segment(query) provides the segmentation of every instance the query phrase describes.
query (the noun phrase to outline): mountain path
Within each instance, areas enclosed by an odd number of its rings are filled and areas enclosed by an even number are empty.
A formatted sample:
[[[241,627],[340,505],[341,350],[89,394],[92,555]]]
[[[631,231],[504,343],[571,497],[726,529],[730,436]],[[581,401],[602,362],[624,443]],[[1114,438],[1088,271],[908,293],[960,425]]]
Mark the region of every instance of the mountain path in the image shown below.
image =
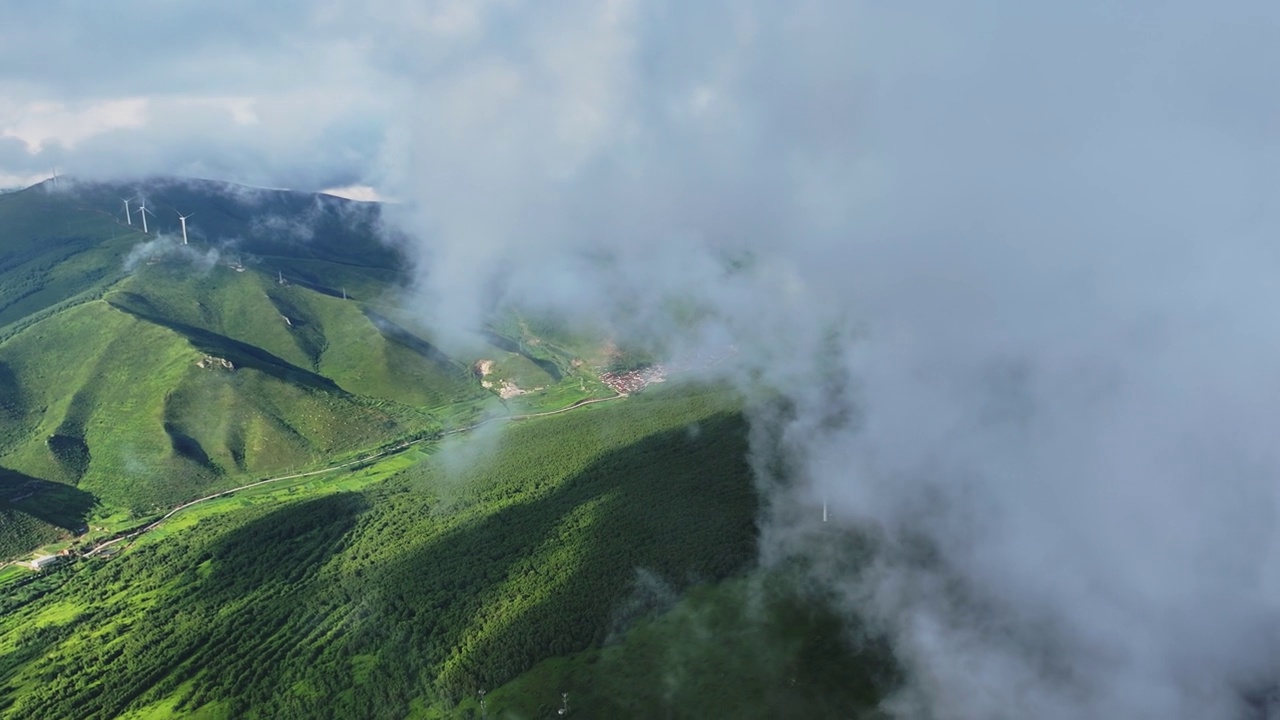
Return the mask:
[[[218,492],[181,504],[153,522],[135,531],[101,543],[84,553],[82,557],[94,557],[107,548],[123,541],[133,540],[155,529],[174,515],[192,506],[266,484],[324,474],[355,465],[369,463],[402,452],[412,446],[429,441],[436,441],[448,436],[469,432],[489,423],[497,421],[518,421],[564,413],[598,403],[615,401],[628,396],[620,393],[614,396],[581,400],[562,408],[535,413],[487,418],[471,425],[445,431],[437,435],[404,442],[373,455],[364,456],[347,462],[316,470],[268,478]]]

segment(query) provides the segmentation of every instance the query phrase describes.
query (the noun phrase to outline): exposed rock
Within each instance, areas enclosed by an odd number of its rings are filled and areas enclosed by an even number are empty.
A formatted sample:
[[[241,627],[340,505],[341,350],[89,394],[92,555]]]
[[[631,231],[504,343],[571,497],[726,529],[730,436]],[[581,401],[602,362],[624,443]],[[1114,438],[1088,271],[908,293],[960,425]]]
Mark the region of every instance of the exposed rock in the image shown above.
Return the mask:
[[[231,361],[213,356],[206,355],[197,362],[197,366],[203,369],[235,371],[235,367]]]

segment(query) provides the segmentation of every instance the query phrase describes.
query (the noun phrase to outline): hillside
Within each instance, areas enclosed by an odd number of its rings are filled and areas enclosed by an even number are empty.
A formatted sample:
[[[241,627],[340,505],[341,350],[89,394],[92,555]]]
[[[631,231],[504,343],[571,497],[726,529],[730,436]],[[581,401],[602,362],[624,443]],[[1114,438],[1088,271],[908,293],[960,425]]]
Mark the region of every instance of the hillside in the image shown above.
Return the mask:
[[[167,703],[182,711],[214,705],[233,717],[312,717],[337,696],[342,717],[404,716],[414,697],[426,704],[448,703],[517,675],[539,657],[582,649],[606,637],[639,566],[675,583],[723,577],[748,563],[753,539],[753,494],[745,462],[744,427],[720,395],[703,392],[559,415],[513,427],[494,447],[471,452],[475,439],[427,456],[360,491],[313,495],[295,501],[203,517],[196,526],[144,543],[119,560],[86,562],[48,579],[50,596],[8,609],[0,641],[0,655],[30,644],[30,627],[40,627],[39,655],[5,668],[13,716],[112,717],[126,710]],[[58,678],[16,698],[14,692],[41,677]],[[119,591],[141,585],[164,590],[141,596]],[[707,467],[718,467],[714,482],[698,482]],[[115,671],[108,659],[126,657],[126,671]],[[695,437],[684,430],[693,422],[706,430]],[[51,622],[52,608],[61,608],[62,619]]]
[[[0,569],[0,717],[155,718],[551,717],[566,706],[573,717],[867,716],[898,676],[881,641],[845,624],[826,599],[799,590],[785,567],[762,571],[754,566],[759,500],[748,461],[747,428],[738,399],[725,389],[673,382],[626,397],[611,389],[642,376],[652,356],[594,331],[504,307],[466,347],[444,347],[393,301],[405,260],[380,240],[378,206],[283,191],[254,191],[202,181],[160,180],[128,185],[47,184],[0,197],[0,550],[5,559],[68,548],[67,560],[39,574],[14,563]],[[115,215],[123,197],[142,197],[157,214],[145,234]],[[170,217],[192,214],[185,246]]]
[[[281,718],[474,717],[479,689],[494,688],[489,717],[543,717],[572,689],[577,717],[647,717],[661,707],[669,717],[704,717],[705,701],[683,709],[671,699],[732,697],[743,687],[757,687],[765,703],[736,702],[746,717],[776,716],[781,701],[820,690],[818,708],[865,709],[892,679],[879,650],[860,651],[842,642],[838,618],[780,586],[775,624],[753,627],[740,585],[708,585],[748,570],[754,553],[757,501],[746,458],[746,427],[731,397],[718,389],[679,388],[517,424],[497,439],[479,437],[438,445],[345,476],[277,492],[260,503],[250,496],[209,509],[109,561],[87,560],[40,577],[9,596],[0,613],[0,710],[7,717],[130,717]],[[690,684],[665,701],[660,671],[639,660],[653,655],[656,643],[668,653],[703,653],[708,672],[689,671]],[[735,661],[700,639],[700,616],[727,631]],[[667,612],[675,598],[692,586],[702,587],[690,609]],[[538,662],[582,652],[554,667],[580,667],[572,677]],[[588,659],[608,642],[604,660]]]
[[[518,338],[494,330],[460,355],[440,348],[416,322],[390,305],[407,261],[379,237],[379,206],[313,194],[249,189],[206,181],[153,180],[126,185],[75,183],[64,179],[0,197],[0,527],[5,528],[0,560],[85,530],[102,534],[216,489],[320,464],[349,453],[495,414],[562,405],[608,392],[588,371],[576,372],[567,353],[551,358]],[[497,396],[500,382],[506,380],[539,390],[510,403]],[[481,379],[473,369],[480,358],[492,358],[499,374]],[[182,245],[177,212],[188,215],[188,245]],[[142,233],[140,204],[148,206],[148,233]],[[123,214],[125,198],[132,198],[129,226]]]

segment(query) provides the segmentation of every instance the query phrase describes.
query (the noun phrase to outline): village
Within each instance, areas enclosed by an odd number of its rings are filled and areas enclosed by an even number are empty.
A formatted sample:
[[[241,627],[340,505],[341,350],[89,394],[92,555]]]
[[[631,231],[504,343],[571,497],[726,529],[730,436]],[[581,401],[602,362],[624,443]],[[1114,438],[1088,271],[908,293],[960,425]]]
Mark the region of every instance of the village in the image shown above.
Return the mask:
[[[603,372],[600,376],[601,381],[613,390],[621,395],[627,395],[641,391],[650,384],[662,382],[666,380],[666,372],[662,364],[655,364],[644,367],[620,372]]]

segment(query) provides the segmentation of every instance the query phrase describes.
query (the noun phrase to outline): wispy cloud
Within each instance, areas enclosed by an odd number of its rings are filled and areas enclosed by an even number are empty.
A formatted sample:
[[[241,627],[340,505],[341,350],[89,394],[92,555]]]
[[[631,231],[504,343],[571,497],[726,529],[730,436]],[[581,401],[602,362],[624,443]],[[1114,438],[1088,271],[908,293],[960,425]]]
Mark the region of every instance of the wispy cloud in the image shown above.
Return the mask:
[[[837,3],[698,5],[621,3],[526,16],[520,8],[498,11],[464,63],[438,73],[415,69],[412,98],[386,153],[387,184],[417,201],[391,213],[422,242],[421,278],[437,323],[475,323],[492,295],[606,317],[642,336],[736,343],[732,374],[749,391],[769,386],[789,402],[762,405],[755,419],[761,472],[787,466],[794,482],[774,485],[764,557],[803,553],[855,611],[891,635],[911,681],[889,706],[904,717],[1240,717],[1280,678],[1276,655],[1264,645],[1278,621],[1277,508],[1274,389],[1273,253],[1265,239],[1278,220],[1267,190],[1277,184],[1276,145],[1256,119],[1272,102],[1238,91],[1236,76],[1280,59],[1248,29],[1243,10],[1276,16],[1256,2],[1208,15],[1185,3],[1144,11],[1091,2],[1051,9],[1002,3],[881,8]],[[872,567],[854,575],[815,538],[823,498],[837,524],[870,534],[879,549]],[[704,310],[692,329],[669,310],[692,305]]]
[[[44,2],[21,10],[0,34],[0,68],[34,68],[0,73],[0,90],[20,107],[44,102],[76,107],[145,96],[148,122],[64,143],[48,132],[34,156],[23,139],[0,139],[0,172],[23,174],[56,163],[97,173],[186,172],[296,188],[365,184],[405,201],[387,213],[419,248],[418,286],[437,324],[473,325],[494,297],[609,320],[636,336],[739,347],[723,371],[750,392],[769,386],[787,402],[762,404],[754,425],[763,483],[777,493],[764,540],[765,558],[804,552],[850,607],[890,633],[912,681],[891,703],[901,716],[952,718],[1241,718],[1280,677],[1274,649],[1280,583],[1274,367],[1280,365],[1275,286],[1280,99],[1265,90],[1280,59],[1280,7],[1260,0],[1123,6],[1095,0],[1074,3],[586,2],[421,3],[404,1],[255,7],[232,4],[185,14],[169,4],[139,3],[133,13]],[[810,532],[825,497],[835,522],[870,533],[880,551],[868,571],[851,575]],[[243,98],[251,117],[190,105],[191,98]],[[801,482],[768,485],[768,469],[782,465]],[[52,49],[48,63],[4,62]],[[119,43],[119,37],[141,31],[155,43]],[[700,322],[682,322],[676,309],[693,307]]]

